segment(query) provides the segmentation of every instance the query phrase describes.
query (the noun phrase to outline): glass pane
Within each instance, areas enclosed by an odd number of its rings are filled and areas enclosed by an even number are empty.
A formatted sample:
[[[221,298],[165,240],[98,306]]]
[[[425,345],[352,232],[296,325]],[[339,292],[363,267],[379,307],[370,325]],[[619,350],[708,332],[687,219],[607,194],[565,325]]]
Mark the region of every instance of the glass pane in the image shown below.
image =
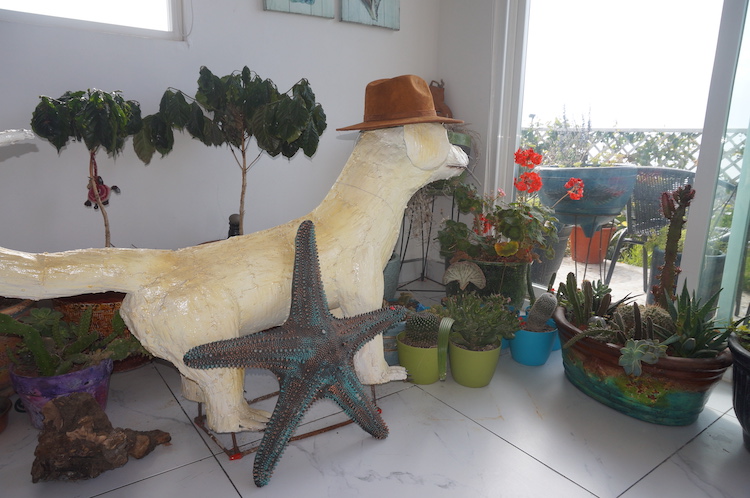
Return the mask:
[[[570,251],[570,242],[560,241],[557,250],[566,253],[557,272],[557,283],[571,270],[590,280],[611,280],[615,296],[643,294],[650,286],[652,252],[667,221],[660,218],[659,194],[694,179],[723,2],[715,0],[686,4],[680,0],[630,0],[626,2],[603,2],[599,0],[531,0],[525,72],[521,147],[531,147],[545,155],[544,164],[563,167],[584,166],[586,173],[570,170],[571,176],[593,175],[599,181],[606,175],[613,177],[585,190],[584,199],[600,194],[608,197],[622,195],[622,205],[606,220],[605,229],[582,235],[573,229],[570,240],[575,240],[576,254]],[[534,271],[535,282],[547,286],[550,268],[546,272]],[[611,165],[630,165],[630,171],[614,172]],[[569,230],[560,226],[564,238]]]
[[[711,226],[712,230],[706,248],[706,254],[716,254],[717,258],[726,260],[724,265],[713,269],[715,278],[723,289],[721,294],[720,311],[723,320],[746,315],[750,309],[750,266],[748,266],[748,225],[750,209],[750,158],[745,152],[750,119],[750,47],[744,42],[741,47],[734,80],[729,112],[723,142],[723,148]],[[748,40],[750,27],[746,22],[743,34],[743,40]]]

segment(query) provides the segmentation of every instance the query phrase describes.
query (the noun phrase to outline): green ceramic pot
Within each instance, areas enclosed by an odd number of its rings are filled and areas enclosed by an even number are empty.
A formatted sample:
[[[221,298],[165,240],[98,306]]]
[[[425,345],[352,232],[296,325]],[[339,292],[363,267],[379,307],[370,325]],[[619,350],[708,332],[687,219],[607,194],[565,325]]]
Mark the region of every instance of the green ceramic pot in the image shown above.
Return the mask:
[[[452,342],[449,343],[449,354],[451,370],[451,374],[455,381],[461,385],[468,387],[477,388],[487,386],[493,378],[499,360],[501,349],[501,345],[498,340],[497,346],[493,349],[485,351],[473,351],[462,348],[456,345]]]
[[[420,348],[407,345],[401,342],[404,336],[404,331],[397,336],[397,343],[399,363],[407,370],[408,380],[416,384],[431,384],[437,381],[439,377],[438,362],[438,348]]]

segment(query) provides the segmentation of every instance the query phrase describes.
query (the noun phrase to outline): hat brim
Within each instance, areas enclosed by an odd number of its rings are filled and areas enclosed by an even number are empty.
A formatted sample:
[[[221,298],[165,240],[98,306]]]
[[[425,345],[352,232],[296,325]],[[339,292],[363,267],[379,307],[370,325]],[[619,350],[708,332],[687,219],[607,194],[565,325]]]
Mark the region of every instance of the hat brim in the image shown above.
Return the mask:
[[[376,121],[368,121],[345,127],[336,129],[337,131],[358,130],[369,130],[402,126],[407,124],[430,123],[457,124],[465,123],[464,121],[456,119],[438,116],[423,116],[421,117],[415,117]]]

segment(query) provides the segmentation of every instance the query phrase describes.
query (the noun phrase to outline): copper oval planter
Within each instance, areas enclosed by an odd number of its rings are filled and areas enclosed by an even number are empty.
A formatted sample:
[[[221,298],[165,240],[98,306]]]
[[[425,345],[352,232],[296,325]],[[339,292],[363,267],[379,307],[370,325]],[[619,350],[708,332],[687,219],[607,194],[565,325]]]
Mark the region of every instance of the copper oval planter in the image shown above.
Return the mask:
[[[671,357],[663,358],[655,365],[644,364],[642,376],[634,377],[627,375],[619,364],[620,347],[584,337],[569,348],[562,348],[563,363],[566,376],[573,385],[590,397],[629,416],[655,424],[678,426],[688,425],[695,422],[704,407],[713,388],[732,363],[732,355],[728,348],[715,358],[698,359]],[[565,343],[581,331],[565,319],[563,308],[558,308],[552,316],[558,325],[561,342]]]

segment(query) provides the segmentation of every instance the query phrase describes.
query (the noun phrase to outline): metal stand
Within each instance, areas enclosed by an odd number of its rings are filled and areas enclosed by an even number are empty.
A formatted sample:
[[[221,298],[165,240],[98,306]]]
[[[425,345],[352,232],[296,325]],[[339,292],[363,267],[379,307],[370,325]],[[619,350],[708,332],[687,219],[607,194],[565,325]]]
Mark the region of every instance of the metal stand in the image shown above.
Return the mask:
[[[228,456],[229,460],[238,460],[249,454],[258,451],[259,444],[242,451],[240,450],[237,442],[236,433],[230,433],[232,440],[232,447],[230,448],[223,445],[218,439],[213,431],[206,426],[206,415],[203,414],[202,403],[198,403],[198,414],[194,419],[195,425],[206,433],[223,452]],[[351,424],[355,421],[350,419],[346,421],[331,425],[317,430],[294,436],[290,440],[290,442],[304,439],[334,430]],[[278,396],[279,390],[253,399],[247,402],[251,406],[256,403]],[[374,386],[371,386],[371,394],[373,402],[377,405]],[[381,413],[381,409],[378,406],[378,412]]]

